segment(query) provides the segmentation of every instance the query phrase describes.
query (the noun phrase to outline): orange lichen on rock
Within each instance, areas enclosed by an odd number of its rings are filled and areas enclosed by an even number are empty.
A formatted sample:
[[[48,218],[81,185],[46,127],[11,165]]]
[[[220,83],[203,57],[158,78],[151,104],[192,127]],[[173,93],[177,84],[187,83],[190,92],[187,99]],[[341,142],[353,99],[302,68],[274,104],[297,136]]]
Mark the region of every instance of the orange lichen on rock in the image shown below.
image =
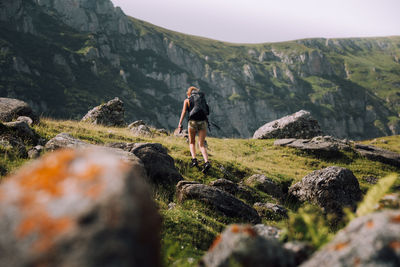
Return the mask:
[[[231,232],[234,233],[238,233],[240,230],[239,226],[235,224],[231,226]]]
[[[366,223],[366,227],[370,229],[374,227],[374,222],[371,220]]]
[[[339,251],[347,247],[349,243],[350,242],[340,242],[342,243],[338,243],[333,246],[333,250],[338,251]]]
[[[391,217],[390,221],[394,223],[400,223],[400,214],[392,217]]]
[[[360,265],[361,261],[361,259],[357,257],[356,259],[355,257],[353,264],[355,265],[353,266],[357,266]]]
[[[392,248],[392,249],[398,251],[396,250],[400,250],[400,241],[393,241],[389,243],[389,247]]]
[[[46,212],[40,212],[40,213],[30,216],[26,218],[21,222],[16,231],[16,236],[20,239],[28,236],[33,233],[37,233],[38,237],[33,245],[33,249],[38,252],[42,252],[48,250],[51,246],[56,237],[66,232],[71,228],[73,224],[71,219],[65,217],[63,218],[50,218]]]
[[[58,151],[53,154],[48,155],[41,160],[38,165],[35,169],[23,172],[19,175],[21,187],[26,189],[28,192],[34,190],[41,190],[51,194],[51,195],[58,196],[62,194],[62,188],[59,187],[60,182],[61,182],[67,177],[68,173],[67,174],[68,163],[73,159],[76,154],[76,152],[72,150],[61,150],[63,151]]]
[[[247,233],[248,235],[252,237],[256,237],[258,235],[256,231],[255,231],[253,227],[249,226],[245,226],[247,227],[244,227],[243,232]]]
[[[221,242],[222,238],[221,234],[220,233],[214,240],[212,244],[209,249],[210,252],[212,250]]]

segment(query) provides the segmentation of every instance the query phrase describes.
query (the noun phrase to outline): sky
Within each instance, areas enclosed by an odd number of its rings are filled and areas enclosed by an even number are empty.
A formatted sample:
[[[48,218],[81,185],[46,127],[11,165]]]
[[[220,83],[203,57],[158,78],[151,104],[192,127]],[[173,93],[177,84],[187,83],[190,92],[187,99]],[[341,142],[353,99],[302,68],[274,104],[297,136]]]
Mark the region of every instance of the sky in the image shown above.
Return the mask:
[[[115,6],[120,6],[125,14],[165,28],[183,33],[206,37],[217,40],[238,43],[257,43],[286,41],[298,39],[319,37],[328,38],[367,37],[400,35],[400,0],[251,0],[111,0]]]

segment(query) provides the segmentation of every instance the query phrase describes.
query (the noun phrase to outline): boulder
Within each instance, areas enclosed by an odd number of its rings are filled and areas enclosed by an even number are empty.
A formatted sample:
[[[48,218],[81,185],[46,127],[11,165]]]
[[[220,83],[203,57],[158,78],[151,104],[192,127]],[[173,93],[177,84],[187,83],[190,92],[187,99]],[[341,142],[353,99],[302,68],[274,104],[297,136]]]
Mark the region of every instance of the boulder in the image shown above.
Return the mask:
[[[40,145],[39,145],[37,146],[36,146],[30,149],[27,153],[28,153],[28,157],[31,159],[35,159],[39,157],[43,151],[44,149],[44,147]]]
[[[282,230],[278,228],[272,226],[261,224],[257,224],[253,226],[253,228],[257,233],[258,235],[262,236],[267,239],[274,239],[279,240],[281,236],[282,232]]]
[[[312,138],[316,136],[322,135],[321,129],[317,121],[311,117],[310,112],[302,110],[301,111],[274,121],[268,123],[259,128],[254,134],[253,137],[255,139],[260,139],[279,138],[277,139],[290,138],[303,139]]]
[[[325,266],[399,266],[400,262],[400,210],[392,211],[387,210],[366,215],[352,220],[348,226],[338,232],[334,239],[317,252],[307,261],[300,266],[304,267]]]
[[[8,122],[12,121],[16,119],[20,116],[24,116],[28,117],[32,119],[34,123],[38,123],[39,122],[39,118],[38,117],[33,111],[29,105],[25,102],[20,100],[8,98],[0,98],[0,121],[4,122]]]
[[[142,125],[146,125],[146,123],[142,120],[139,120],[135,121],[129,124],[127,128],[130,129],[135,128]]]
[[[135,163],[139,164],[143,164],[138,157],[131,153],[127,151],[118,148],[110,147],[106,147],[90,144],[78,139],[73,137],[67,133],[60,133],[45,144],[45,149],[48,151],[54,151],[61,148],[96,148],[101,149],[105,151],[109,151],[119,156],[123,161]]]
[[[334,138],[330,136],[318,136],[311,139],[279,139],[274,142],[274,145],[279,146],[285,146],[294,148],[308,152],[312,153],[321,154],[333,155],[338,154],[340,150],[350,151],[352,148],[350,142],[345,140],[341,140]]]
[[[151,129],[146,125],[140,125],[136,127],[132,127],[130,130],[131,133],[136,136],[149,137],[153,137],[154,134],[153,133]]]
[[[157,185],[176,185],[179,181],[184,180],[182,176],[178,171],[175,166],[174,159],[168,154],[167,149],[160,144],[156,143],[136,143],[130,152],[137,156],[143,163],[147,172],[148,177],[151,183]]]
[[[283,194],[281,186],[271,179],[261,174],[254,174],[245,180],[245,184],[249,186],[251,186],[268,194],[274,197],[278,198],[282,198]]]
[[[288,212],[286,208],[280,205],[272,203],[266,203],[256,202],[254,205],[255,210],[257,211],[260,217],[263,217],[268,219],[269,220],[280,220],[286,218],[288,218]]]
[[[218,179],[216,180],[211,182],[210,185],[211,186],[215,187],[231,194],[234,195],[239,191],[238,186],[233,182],[229,180],[225,179]]]
[[[225,215],[231,217],[238,217],[248,222],[255,223],[262,222],[256,211],[251,207],[242,201],[236,198],[230,194],[217,188],[198,183],[199,182],[180,181],[176,187],[176,195],[179,202],[182,202],[188,199],[195,199],[205,203],[211,206]]]
[[[111,100],[106,103],[96,107],[89,111],[82,119],[82,121],[97,124],[108,126],[121,126],[125,125],[124,116],[125,111],[124,109],[123,102],[117,97]]]
[[[301,201],[308,201],[322,207],[327,212],[342,215],[342,209],[345,207],[350,207],[355,209],[357,203],[361,198],[361,192],[358,181],[351,171],[345,168],[333,166],[324,169],[315,171],[307,175],[299,182],[293,185],[289,189],[289,194],[296,197]]]
[[[257,234],[253,227],[249,225],[230,225],[218,236],[206,254],[204,255],[199,264],[201,266],[248,266],[256,267],[273,266],[295,266],[295,262],[293,254],[287,250],[283,248],[281,244],[275,239],[267,239]]]
[[[142,165],[134,164],[127,164],[108,151],[94,149],[76,150],[66,149],[47,154],[32,164],[26,166],[0,184],[0,233],[0,266],[161,266],[160,257],[160,217],[144,180],[145,172]]]
[[[19,121],[24,122],[30,126],[32,126],[33,122],[33,121],[30,117],[24,116],[19,116],[16,121]]]
[[[1,127],[1,135],[7,134],[7,133],[13,137],[20,139],[22,142],[30,144],[35,145],[37,144],[40,138],[40,137],[26,122],[22,121],[15,121],[13,122],[6,122],[2,125],[9,129],[5,129],[4,127]]]
[[[373,146],[369,146],[360,144],[356,144],[355,146],[355,150],[363,156],[373,161],[377,161],[397,167],[400,167],[400,154],[380,148]]]

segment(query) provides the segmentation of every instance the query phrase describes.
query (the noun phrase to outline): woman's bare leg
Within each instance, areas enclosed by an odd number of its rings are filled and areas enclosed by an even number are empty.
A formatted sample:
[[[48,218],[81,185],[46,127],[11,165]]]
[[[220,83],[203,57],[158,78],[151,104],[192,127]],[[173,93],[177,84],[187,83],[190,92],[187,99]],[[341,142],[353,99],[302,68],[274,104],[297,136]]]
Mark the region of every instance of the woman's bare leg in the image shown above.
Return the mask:
[[[189,145],[190,151],[192,158],[196,158],[196,149],[195,140],[196,134],[196,130],[192,128],[188,128],[189,138]]]
[[[206,148],[204,144],[206,135],[207,134],[207,130],[205,129],[201,130],[200,130],[198,134],[199,134],[199,147],[205,162],[208,162],[208,156]]]

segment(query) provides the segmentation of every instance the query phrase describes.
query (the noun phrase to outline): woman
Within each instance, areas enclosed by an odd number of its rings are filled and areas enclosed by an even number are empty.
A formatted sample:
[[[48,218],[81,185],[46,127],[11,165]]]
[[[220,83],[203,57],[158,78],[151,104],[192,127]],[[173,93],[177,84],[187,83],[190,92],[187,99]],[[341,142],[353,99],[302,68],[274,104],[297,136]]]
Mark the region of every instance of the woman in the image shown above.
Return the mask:
[[[183,106],[179,123],[178,127],[180,133],[182,130],[182,122],[187,111],[189,114],[188,130],[189,136],[189,146],[192,159],[191,167],[198,167],[198,162],[196,158],[196,150],[195,139],[197,132],[199,137],[199,147],[205,162],[202,168],[202,172],[205,173],[210,169],[211,165],[208,160],[208,156],[207,151],[205,145],[205,138],[206,138],[208,122],[207,121],[208,109],[208,105],[205,103],[204,94],[200,93],[199,89],[193,86],[188,88],[187,95],[187,99],[184,100]],[[207,109],[207,111],[203,112],[199,112],[193,115],[193,109],[196,105],[196,110],[202,110],[197,106],[201,106],[203,104],[198,100],[202,98]]]

